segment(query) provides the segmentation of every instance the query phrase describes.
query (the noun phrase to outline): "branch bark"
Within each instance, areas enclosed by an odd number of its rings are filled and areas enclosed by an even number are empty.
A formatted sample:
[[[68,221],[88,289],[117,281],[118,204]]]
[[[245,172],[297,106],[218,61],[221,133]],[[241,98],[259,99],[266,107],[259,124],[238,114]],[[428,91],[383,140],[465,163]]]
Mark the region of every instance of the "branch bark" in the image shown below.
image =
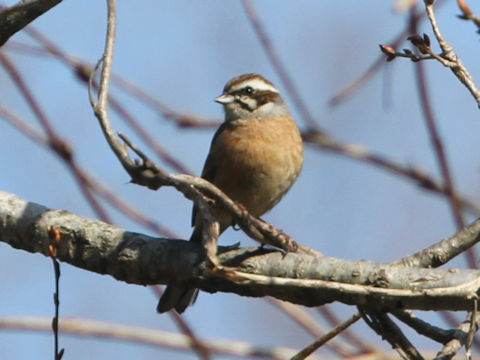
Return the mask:
[[[33,21],[38,17],[52,8],[63,0],[24,0],[8,8],[0,7],[0,46],[6,43],[10,37]]]
[[[155,238],[127,231],[100,221],[85,218],[60,210],[51,210],[43,206],[23,200],[12,194],[0,192],[0,241],[5,242],[16,248],[49,255],[48,247],[51,243],[46,229],[51,225],[61,233],[61,242],[57,244],[58,259],[84,269],[102,274],[108,274],[119,280],[142,285],[184,282],[208,292],[230,292],[245,296],[270,296],[287,301],[308,306],[317,306],[334,301],[387,311],[398,309],[447,310],[469,310],[480,286],[480,271],[452,269],[427,269],[390,264],[379,264],[368,261],[351,261],[304,253],[284,253],[273,249],[257,248],[219,248],[219,266],[212,266],[206,257],[204,248],[200,245],[186,241],[163,238]]]

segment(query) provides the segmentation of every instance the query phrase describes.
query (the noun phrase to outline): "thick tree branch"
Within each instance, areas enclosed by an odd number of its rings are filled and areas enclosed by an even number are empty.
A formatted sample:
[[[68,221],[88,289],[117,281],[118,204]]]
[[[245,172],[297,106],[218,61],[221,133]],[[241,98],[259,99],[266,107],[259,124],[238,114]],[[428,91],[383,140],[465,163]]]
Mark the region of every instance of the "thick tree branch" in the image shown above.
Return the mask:
[[[96,220],[86,219],[61,210],[50,210],[38,204],[30,203],[11,194],[0,192],[0,241],[5,242],[16,248],[49,255],[48,248],[50,241],[46,230],[50,225],[61,233],[61,242],[57,244],[59,260],[87,270],[110,275],[119,280],[142,285],[179,282],[186,282],[208,292],[231,292],[245,296],[271,296],[294,303],[310,306],[316,306],[335,301],[388,311],[397,308],[433,310],[469,310],[480,286],[480,270],[449,270],[413,268],[396,265],[387,265],[364,261],[356,262],[309,254],[295,253],[284,254],[275,250],[258,248],[230,249],[220,249],[219,266],[212,268],[206,259],[201,245],[185,241],[156,238],[129,232]]]
[[[8,8],[4,8],[0,6],[0,47],[14,34],[26,26],[35,19],[55,6],[63,0],[24,0]]]

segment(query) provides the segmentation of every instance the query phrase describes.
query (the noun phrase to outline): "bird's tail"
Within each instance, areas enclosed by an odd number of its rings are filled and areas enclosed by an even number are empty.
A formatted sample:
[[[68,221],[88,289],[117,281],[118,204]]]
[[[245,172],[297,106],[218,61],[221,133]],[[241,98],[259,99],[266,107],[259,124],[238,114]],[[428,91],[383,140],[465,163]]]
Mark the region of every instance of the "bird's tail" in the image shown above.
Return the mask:
[[[157,308],[157,313],[163,313],[172,309],[175,309],[179,314],[184,312],[188,306],[192,306],[195,302],[197,298],[199,290],[195,288],[191,288],[178,285],[171,285],[167,286],[158,303]],[[199,242],[201,241],[201,231],[200,226],[194,228],[194,230],[190,238],[190,241]]]
[[[179,314],[184,312],[187,307],[193,305],[198,295],[198,289],[194,288],[186,288],[181,286],[177,286],[171,285],[166,288],[158,304],[157,309],[157,313],[163,313],[172,309],[175,309]]]

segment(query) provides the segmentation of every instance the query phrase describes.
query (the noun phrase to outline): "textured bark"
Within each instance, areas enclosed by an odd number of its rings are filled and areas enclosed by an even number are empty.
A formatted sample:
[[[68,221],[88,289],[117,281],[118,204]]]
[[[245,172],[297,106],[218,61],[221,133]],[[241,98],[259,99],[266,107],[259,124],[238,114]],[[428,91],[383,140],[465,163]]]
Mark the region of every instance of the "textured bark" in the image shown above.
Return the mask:
[[[291,302],[311,306],[315,306],[334,301],[386,310],[402,308],[432,310],[469,310],[480,286],[480,271],[452,269],[448,270],[408,267],[396,264],[379,264],[368,261],[350,261],[312,254],[284,253],[276,250],[257,248],[229,249],[220,248],[219,267],[213,267],[204,255],[204,250],[200,245],[181,240],[151,237],[126,231],[114,226],[95,220],[85,218],[60,210],[51,210],[43,206],[25,201],[11,194],[0,192],[0,240],[16,248],[49,256],[51,240],[47,230],[51,226],[60,233],[60,241],[57,247],[57,259],[81,268],[103,274],[108,274],[119,280],[142,285],[187,282],[203,290],[211,292],[220,291],[231,292],[246,296],[271,296]]]

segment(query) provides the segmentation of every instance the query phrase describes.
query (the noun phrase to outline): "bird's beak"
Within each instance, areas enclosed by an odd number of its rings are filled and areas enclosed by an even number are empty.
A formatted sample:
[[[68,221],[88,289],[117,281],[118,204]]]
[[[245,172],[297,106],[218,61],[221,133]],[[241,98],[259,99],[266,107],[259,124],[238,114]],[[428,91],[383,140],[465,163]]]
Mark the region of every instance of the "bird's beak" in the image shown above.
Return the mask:
[[[227,104],[232,103],[234,100],[234,96],[227,94],[223,94],[216,98],[215,97],[215,101],[219,103],[224,105]]]

